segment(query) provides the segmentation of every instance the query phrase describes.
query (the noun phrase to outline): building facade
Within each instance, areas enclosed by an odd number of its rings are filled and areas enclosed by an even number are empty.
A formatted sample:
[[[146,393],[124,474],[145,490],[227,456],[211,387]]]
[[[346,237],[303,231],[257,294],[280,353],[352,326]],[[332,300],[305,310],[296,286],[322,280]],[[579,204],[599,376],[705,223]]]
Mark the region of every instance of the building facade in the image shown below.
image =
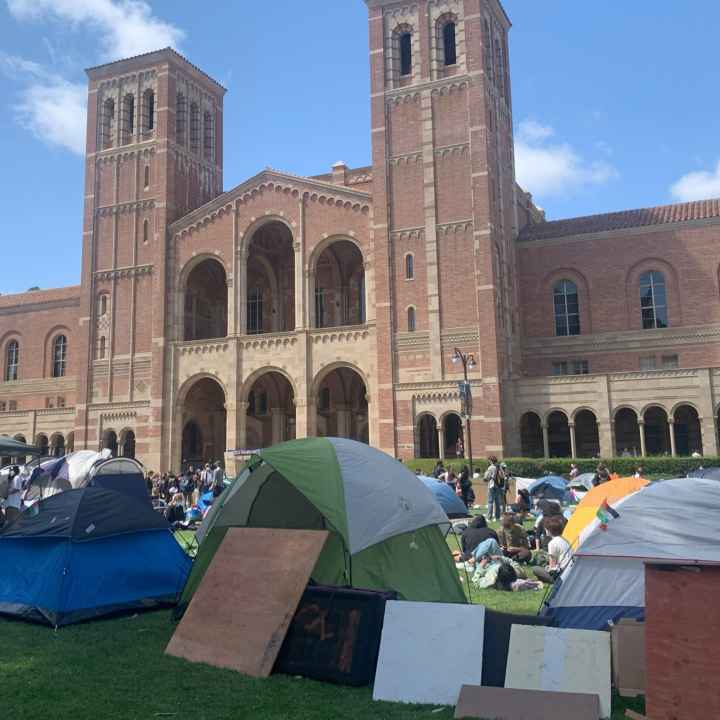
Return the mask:
[[[549,222],[515,181],[507,16],[497,0],[366,0],[369,11],[372,165],[354,170],[339,162],[326,174],[306,178],[268,168],[229,191],[223,191],[223,87],[170,48],[90,69],[81,286],[0,297],[0,432],[48,447],[48,452],[103,447],[137,457],[154,470],[179,469],[183,463],[224,459],[232,467],[236,450],[254,449],[295,437],[334,435],[359,439],[400,457],[457,455],[472,441],[474,453],[541,456],[717,453],[717,414],[720,397],[720,201],[708,201]],[[473,355],[469,375],[473,394],[472,419],[461,418],[458,383],[464,376],[455,352]]]

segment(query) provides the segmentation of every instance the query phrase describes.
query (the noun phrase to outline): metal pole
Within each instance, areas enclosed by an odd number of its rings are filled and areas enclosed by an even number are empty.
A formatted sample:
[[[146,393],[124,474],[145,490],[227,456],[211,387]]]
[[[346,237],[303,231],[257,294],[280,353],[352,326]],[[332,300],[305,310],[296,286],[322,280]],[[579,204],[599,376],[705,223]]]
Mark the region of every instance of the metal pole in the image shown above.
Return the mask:
[[[468,452],[470,476],[470,481],[472,482],[474,477],[473,464],[472,439],[471,434],[471,425],[470,414],[467,413],[467,406],[466,408],[466,415]],[[464,378],[466,383],[468,383],[467,363],[468,361],[467,356],[463,355]]]

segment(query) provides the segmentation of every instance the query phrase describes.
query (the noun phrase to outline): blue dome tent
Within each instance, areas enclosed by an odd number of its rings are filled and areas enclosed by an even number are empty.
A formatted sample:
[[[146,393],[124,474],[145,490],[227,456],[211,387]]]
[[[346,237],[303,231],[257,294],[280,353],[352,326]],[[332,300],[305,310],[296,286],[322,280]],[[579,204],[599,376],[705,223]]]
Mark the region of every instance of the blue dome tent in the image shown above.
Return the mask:
[[[176,542],[165,519],[153,510],[150,505],[125,494],[94,487],[60,492],[38,502],[0,532],[0,613],[49,624],[57,627],[120,611],[172,604],[177,601],[191,569],[191,560]]]
[[[440,505],[450,519],[459,518],[464,518],[469,516],[467,508],[461,498],[457,496],[450,486],[433,478],[425,476],[418,476],[419,478],[432,493],[435,499]]]
[[[568,493],[568,484],[566,480],[559,476],[548,475],[540,478],[531,483],[528,488],[529,494],[534,497],[541,496],[547,499],[552,500],[563,501]]]

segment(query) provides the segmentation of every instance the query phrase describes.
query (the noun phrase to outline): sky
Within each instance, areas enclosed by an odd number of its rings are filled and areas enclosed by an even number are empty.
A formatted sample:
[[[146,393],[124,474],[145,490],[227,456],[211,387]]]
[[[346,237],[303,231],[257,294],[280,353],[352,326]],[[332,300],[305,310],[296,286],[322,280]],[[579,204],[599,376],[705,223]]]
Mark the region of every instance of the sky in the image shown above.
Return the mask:
[[[0,180],[0,248],[5,272],[0,273],[0,293],[22,292],[32,286],[55,287],[79,283],[81,249],[86,67],[170,45],[227,87],[224,139],[225,189],[231,188],[267,166],[303,175],[327,172],[338,159],[353,167],[370,164],[369,85],[366,6],[362,0],[327,0],[311,3],[283,0],[251,5],[245,1],[206,3],[172,0],[0,0],[0,152],[4,162]],[[600,3],[565,0],[505,0],[504,5],[513,23],[510,42],[517,177],[551,219],[720,196],[720,99],[716,52],[720,5],[716,0],[640,0]]]

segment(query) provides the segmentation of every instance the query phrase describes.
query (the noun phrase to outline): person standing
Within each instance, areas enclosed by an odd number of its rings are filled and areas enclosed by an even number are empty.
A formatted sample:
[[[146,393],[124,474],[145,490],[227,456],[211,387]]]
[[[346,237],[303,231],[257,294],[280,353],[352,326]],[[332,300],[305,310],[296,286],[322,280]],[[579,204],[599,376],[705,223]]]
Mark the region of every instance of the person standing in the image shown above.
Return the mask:
[[[180,484],[180,488],[183,498],[185,507],[190,509],[192,502],[192,496],[195,488],[194,483],[194,469],[192,465],[190,465],[183,475]]]
[[[7,497],[5,501],[5,524],[10,525],[20,514],[22,510],[22,479],[19,466],[13,466],[10,471],[8,478],[8,486]]]
[[[201,473],[200,494],[203,495],[208,492],[211,488],[213,483],[214,476],[214,472],[213,468],[210,463],[206,463]]]
[[[491,520],[499,520],[501,513],[500,505],[501,503],[501,495],[496,484],[500,470],[498,464],[498,460],[496,456],[490,456],[488,459],[489,464],[484,476],[484,480],[487,484],[488,489],[487,494],[488,518]]]
[[[213,473],[212,488],[214,497],[221,495],[224,490],[224,484],[225,474],[223,469],[219,462],[216,462]]]

